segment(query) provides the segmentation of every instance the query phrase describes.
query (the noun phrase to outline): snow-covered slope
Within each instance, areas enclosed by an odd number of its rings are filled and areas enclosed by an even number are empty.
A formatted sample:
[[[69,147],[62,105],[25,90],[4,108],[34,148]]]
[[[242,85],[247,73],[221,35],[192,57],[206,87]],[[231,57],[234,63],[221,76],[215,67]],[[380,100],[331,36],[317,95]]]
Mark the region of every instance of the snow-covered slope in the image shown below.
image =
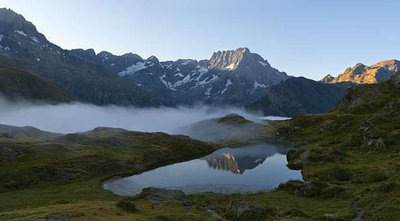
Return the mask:
[[[209,60],[203,60],[199,61],[190,59],[180,59],[176,61],[172,61],[160,62],[154,55],[147,59],[142,59],[139,55],[127,54],[120,56],[115,56],[105,51],[93,56],[94,51],[79,49],[70,52],[81,58],[85,58],[102,66],[112,71],[122,78],[133,82],[138,86],[148,91],[154,95],[174,105],[184,104],[189,105],[197,103],[218,104],[244,105],[265,96],[268,87],[275,85],[288,78],[287,74],[271,67],[269,63],[258,54],[251,53],[249,49],[245,48],[241,48],[231,51],[220,51],[213,54]]]

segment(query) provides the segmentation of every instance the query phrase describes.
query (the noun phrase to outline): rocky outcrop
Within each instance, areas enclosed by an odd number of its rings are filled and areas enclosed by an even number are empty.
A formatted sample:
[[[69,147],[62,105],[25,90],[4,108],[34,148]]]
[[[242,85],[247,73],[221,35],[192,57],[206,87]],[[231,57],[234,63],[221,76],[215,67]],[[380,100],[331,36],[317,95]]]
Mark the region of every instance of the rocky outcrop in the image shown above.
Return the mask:
[[[228,206],[228,210],[231,216],[232,216],[232,220],[237,221],[259,220],[263,220],[265,217],[266,213],[265,209],[262,208],[255,204],[249,202],[241,201],[232,201]]]
[[[147,200],[159,201],[178,200],[185,200],[186,198],[186,194],[183,192],[179,190],[171,190],[159,188],[150,187],[148,188],[144,188],[140,194],[139,193],[139,197],[149,199]]]
[[[367,66],[363,64],[359,63],[355,65],[355,66],[351,68],[347,68],[344,73],[341,74],[336,77],[332,77],[331,75],[328,75],[322,79],[322,82],[327,83],[351,82],[358,84],[370,84],[379,83],[389,79],[393,75],[400,70],[400,61],[396,60],[385,60],[370,66]]]

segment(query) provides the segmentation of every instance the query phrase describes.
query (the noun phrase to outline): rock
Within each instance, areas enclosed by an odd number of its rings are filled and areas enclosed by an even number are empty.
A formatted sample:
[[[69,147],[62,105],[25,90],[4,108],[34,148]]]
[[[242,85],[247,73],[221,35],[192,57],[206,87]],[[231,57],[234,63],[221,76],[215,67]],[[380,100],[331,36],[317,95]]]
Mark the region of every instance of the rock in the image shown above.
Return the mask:
[[[159,201],[172,200],[185,200],[186,198],[186,194],[183,192],[179,190],[167,190],[167,189],[148,187],[150,188],[144,188],[140,194],[139,193],[139,197],[145,198],[149,200]]]
[[[309,216],[302,211],[298,209],[294,208],[292,209],[291,209],[285,212],[284,214],[285,216],[294,217],[307,217]]]
[[[305,150],[289,150],[286,156],[288,162],[287,167],[293,170],[300,170],[304,167],[306,159],[303,155],[304,151]]]
[[[297,180],[291,180],[286,183],[282,184],[279,185],[278,189],[288,191],[288,192],[297,196],[306,197],[315,197],[321,194],[323,189],[327,187],[328,186],[324,183],[319,182],[315,181],[311,181],[305,182]]]
[[[261,220],[265,217],[266,213],[265,209],[262,208],[254,204],[249,202],[239,201],[233,201],[229,203],[228,209],[231,214],[234,221],[242,221]]]
[[[127,198],[123,199],[118,202],[117,202],[116,206],[120,208],[126,212],[133,213],[137,211],[136,207],[133,201],[134,200],[128,199],[130,198]]]
[[[45,220],[53,220],[58,221],[69,220],[73,218],[85,216],[84,215],[83,213],[69,212],[63,212],[61,213],[54,213],[45,217]]]
[[[331,220],[329,221],[342,220],[335,214],[328,213],[323,215],[319,218],[322,220]]]

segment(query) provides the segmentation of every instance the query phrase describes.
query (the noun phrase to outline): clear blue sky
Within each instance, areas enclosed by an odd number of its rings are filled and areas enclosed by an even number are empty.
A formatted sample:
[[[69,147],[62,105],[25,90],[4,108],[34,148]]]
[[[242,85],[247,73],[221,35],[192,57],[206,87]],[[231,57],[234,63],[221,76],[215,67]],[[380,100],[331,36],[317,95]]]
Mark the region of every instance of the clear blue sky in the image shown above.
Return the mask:
[[[212,0],[34,0],[0,0],[0,7],[10,8],[24,16],[35,24],[39,31],[46,35],[48,39],[64,48],[94,48],[97,52],[104,50],[117,54],[132,52],[145,57],[155,55],[161,60],[173,60],[181,58],[208,59],[214,51],[248,47],[251,51],[259,54],[269,61],[274,67],[293,75],[319,79],[328,73],[337,74],[343,72],[345,68],[359,62],[370,64],[386,59],[400,59],[400,0],[394,0]]]

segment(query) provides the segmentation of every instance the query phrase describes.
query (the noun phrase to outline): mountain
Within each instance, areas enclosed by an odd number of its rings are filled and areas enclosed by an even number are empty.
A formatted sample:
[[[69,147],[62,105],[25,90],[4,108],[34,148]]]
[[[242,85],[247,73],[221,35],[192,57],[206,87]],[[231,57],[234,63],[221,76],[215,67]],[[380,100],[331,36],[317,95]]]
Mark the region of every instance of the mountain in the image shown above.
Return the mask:
[[[79,101],[102,105],[110,104],[125,105],[150,106],[160,105],[160,101],[136,85],[117,76],[111,71],[84,59],[71,55],[71,53],[48,41],[44,35],[38,32],[33,24],[25,20],[24,17],[8,9],[0,9],[0,54],[20,61],[24,63],[32,70],[39,74],[52,80],[72,96]]]
[[[369,84],[380,83],[387,80],[397,72],[400,71],[400,61],[396,60],[385,60],[370,66],[365,65],[360,63],[356,64],[353,68],[347,68],[344,73],[341,74],[336,77],[329,75],[325,76],[322,80],[322,82],[327,83],[348,82],[352,82],[358,84]]]
[[[164,102],[174,105],[189,105],[197,103],[243,105],[262,97],[266,92],[267,88],[289,78],[286,73],[281,72],[274,68],[264,59],[259,55],[251,52],[246,48],[240,48],[235,50],[215,52],[209,60],[203,60],[199,61],[190,59],[180,59],[176,61],[169,61],[161,62],[154,56],[144,59],[138,55],[129,53],[119,56],[114,55],[108,52],[102,52],[96,55],[92,49],[85,50],[81,49],[72,50],[71,54],[81,59],[85,59],[113,72],[127,81],[135,83],[136,85],[149,91],[154,95],[164,100]]]
[[[20,99],[32,101],[40,101],[48,103],[58,103],[67,102],[71,101],[71,97],[57,85],[52,81],[36,74],[31,71],[26,67],[22,64],[17,61],[8,58],[0,55],[0,95],[8,100],[14,101]]]
[[[350,85],[342,83],[340,84],[327,84],[300,77],[295,78],[290,78],[270,88],[265,97],[247,106],[250,109],[263,111],[264,115],[283,116],[292,116],[309,113],[320,113],[327,112],[333,109],[338,101],[340,101],[345,94]]]
[[[47,40],[43,34],[39,33],[33,24],[29,22],[22,16],[8,9],[0,9],[0,54],[23,62],[33,71],[53,81],[78,101],[87,102],[99,105],[115,104],[120,105],[152,106],[163,105],[171,106],[178,105],[191,105],[197,103],[213,104],[244,105],[263,97],[269,87],[289,78],[286,73],[278,71],[259,55],[251,52],[246,48],[239,48],[235,50],[215,52],[209,60],[180,59],[176,61],[169,61],[161,62],[154,56],[144,59],[138,55],[130,53],[118,56],[105,51],[96,54],[93,49],[83,50],[84,49],[65,50]]]

